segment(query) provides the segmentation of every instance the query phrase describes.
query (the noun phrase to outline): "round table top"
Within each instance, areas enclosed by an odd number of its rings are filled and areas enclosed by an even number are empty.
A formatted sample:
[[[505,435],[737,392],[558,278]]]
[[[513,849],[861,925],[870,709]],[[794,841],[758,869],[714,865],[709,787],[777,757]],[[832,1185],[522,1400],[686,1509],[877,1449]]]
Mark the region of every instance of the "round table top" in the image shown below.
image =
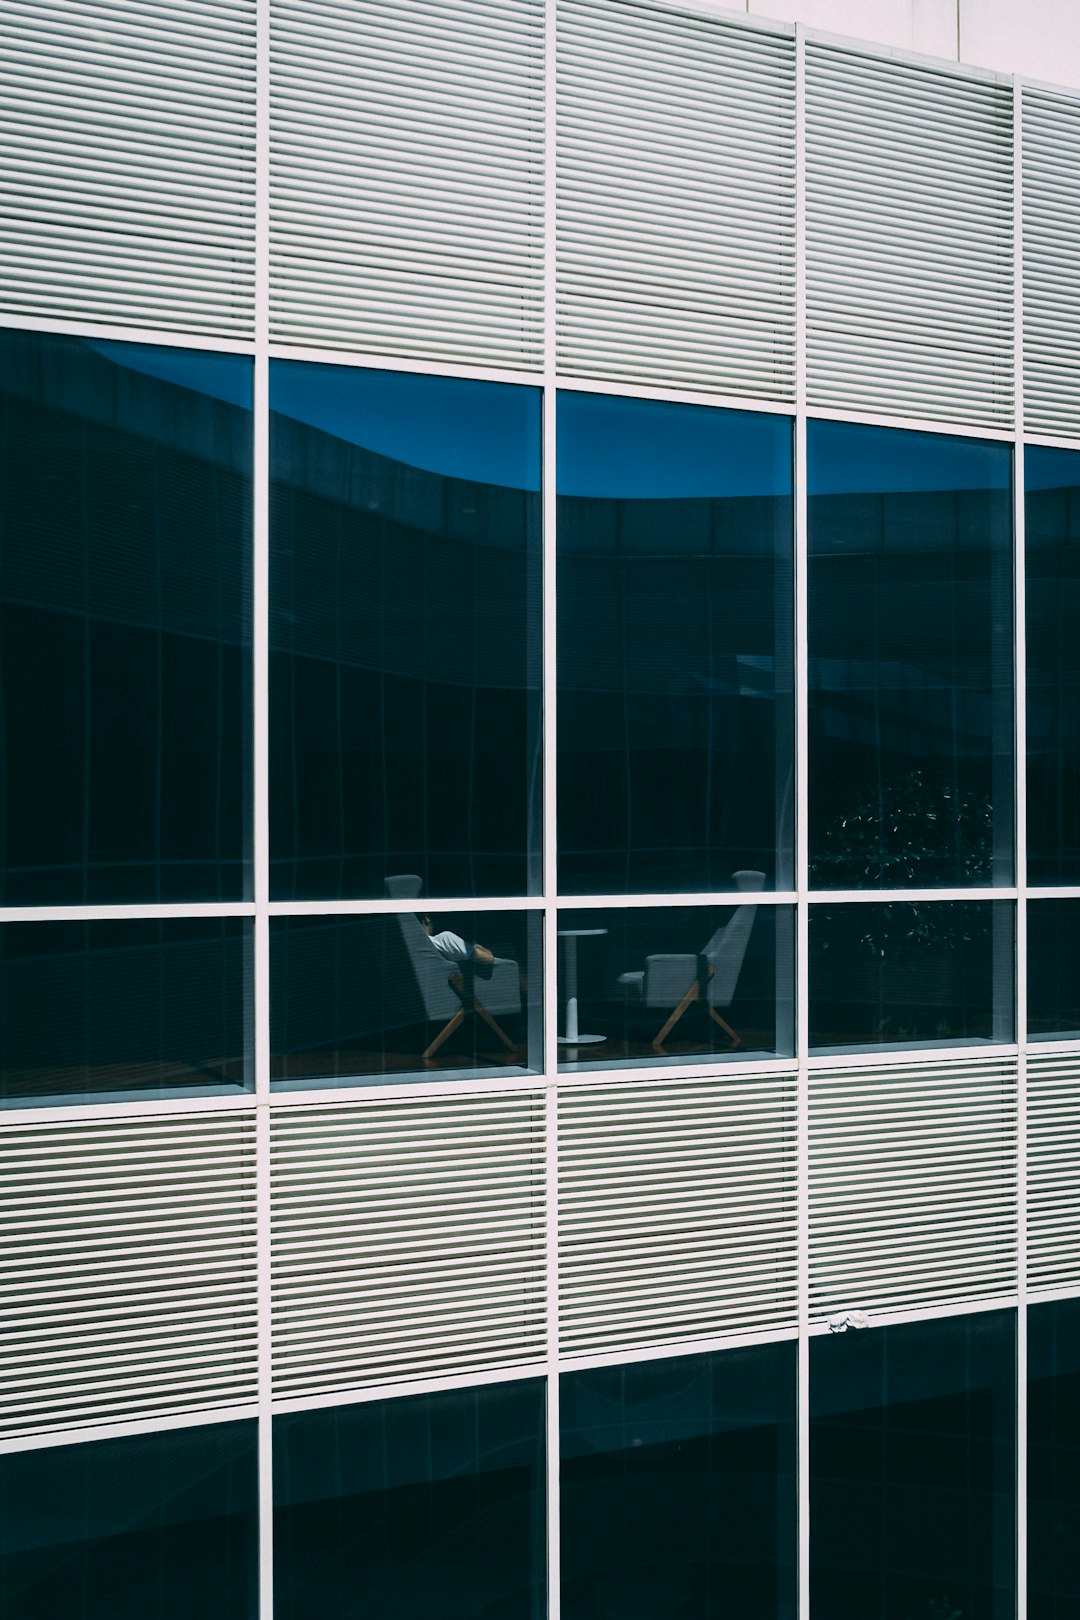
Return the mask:
[[[559,928],[557,932],[558,936],[572,938],[605,935],[610,931],[606,928]]]

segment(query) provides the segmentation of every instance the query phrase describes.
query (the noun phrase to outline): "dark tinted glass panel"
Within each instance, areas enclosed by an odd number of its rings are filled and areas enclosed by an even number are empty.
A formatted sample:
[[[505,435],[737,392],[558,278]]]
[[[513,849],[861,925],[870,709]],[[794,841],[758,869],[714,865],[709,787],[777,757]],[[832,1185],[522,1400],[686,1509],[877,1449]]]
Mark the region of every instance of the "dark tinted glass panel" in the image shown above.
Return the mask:
[[[380,896],[389,873],[416,871],[429,895],[524,894],[539,890],[540,727],[540,405],[537,391],[509,386],[279,361],[271,367],[271,831],[273,892],[278,898]]]
[[[419,1073],[454,1079],[485,1072],[512,1074],[541,1068],[541,917],[539,912],[435,913],[372,916],[322,916],[273,919],[271,926],[271,1033],[273,1082],[294,1087],[380,1077],[390,1082]]]
[[[1015,914],[1012,902],[966,902],[818,904],[809,909],[810,1044],[814,1049],[891,1044],[936,1046],[985,1040],[1014,1040]]]
[[[834,1620],[1012,1620],[1014,1613],[1015,1459],[1015,1319],[1012,1312],[997,1313],[815,1337],[810,1340],[811,1609]]]
[[[791,425],[788,419],[565,392],[558,402],[559,879],[562,892],[603,893],[722,890],[734,868],[761,869],[769,887],[791,885],[792,651],[792,558]]]
[[[1028,1033],[1031,1038],[1080,1037],[1080,899],[1029,901],[1027,906],[1028,928],[1027,943]]]
[[[1032,1306],[1028,1312],[1028,1620],[1080,1620],[1080,1453],[1080,1300],[1073,1299]]]
[[[448,1620],[540,1620],[545,1612],[544,1382],[538,1380],[363,1404],[279,1417],[274,1422],[275,1620]]]
[[[251,1087],[251,924],[244,919],[208,919],[17,923],[0,926],[0,1100],[15,1105],[78,1100],[132,1100],[165,1092],[220,1094]]]
[[[0,899],[8,904],[244,899],[249,891],[251,359],[8,331],[0,333],[0,778]]]
[[[1012,879],[1012,583],[1011,448],[1002,444],[835,423],[811,422],[808,427],[809,527],[809,768],[811,881],[825,888],[894,888],[1009,883]]]
[[[1028,446],[1025,455],[1027,667],[1028,829],[1028,873],[1030,883],[1080,883],[1080,634],[1080,453]]]
[[[796,1464],[795,1459],[796,1356],[794,1344],[778,1344],[714,1355],[582,1371],[560,1379],[562,1620],[728,1620],[774,1620],[795,1615]]]
[[[742,1058],[791,1053],[793,1035],[794,919],[791,907],[755,904],[751,894],[744,905],[725,907],[697,906],[559,911],[559,1042],[563,1068],[651,1066],[666,1059],[675,1065],[691,1057]]]
[[[257,1620],[257,1439],[254,1421],[192,1428],[0,1456],[0,1610],[6,1620],[211,1620]]]

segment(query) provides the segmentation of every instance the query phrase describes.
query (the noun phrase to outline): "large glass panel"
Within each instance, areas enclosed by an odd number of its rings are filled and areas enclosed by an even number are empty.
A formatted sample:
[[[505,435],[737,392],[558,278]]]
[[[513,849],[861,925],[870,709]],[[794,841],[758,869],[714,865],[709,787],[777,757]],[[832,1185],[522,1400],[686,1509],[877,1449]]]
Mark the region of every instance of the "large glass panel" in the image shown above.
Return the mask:
[[[0,1610],[6,1620],[254,1620],[258,1611],[257,1425],[252,1421],[205,1426],[0,1455]]]
[[[357,915],[274,918],[271,924],[271,1035],[273,1084],[291,1089],[377,1079],[390,1083],[423,1074],[458,1079],[490,1071],[510,1075],[538,1071],[542,1065],[541,913],[535,912],[449,913],[435,910],[372,916]]]
[[[559,910],[559,1047],[565,1069],[652,1066],[667,1061],[676,1066],[693,1057],[732,1060],[793,1053],[794,916],[792,907],[756,904],[750,894],[745,904],[731,907],[700,906]],[[739,879],[762,875],[739,873]]]
[[[1015,1315],[1003,1311],[958,1318],[817,1336],[810,1340],[810,1545],[812,1613],[835,1620],[1012,1620],[1015,1610]]]
[[[251,923],[244,919],[199,919],[31,922],[0,926],[0,1101],[15,1106],[83,1100],[136,1100],[163,1094],[222,1094],[251,1088]]]
[[[429,895],[531,894],[539,891],[541,566],[540,549],[540,394],[521,387],[283,361],[271,365],[271,734],[270,791],[272,887],[275,898],[379,896],[389,873],[416,872]]]
[[[762,870],[768,887],[792,887],[792,428],[786,418],[566,392],[558,400],[559,882],[563,893],[718,891],[727,888],[734,868]]]
[[[796,1346],[785,1343],[714,1354],[587,1370],[562,1376],[560,1397],[562,1620],[785,1620],[796,1612]]]
[[[252,361],[247,358],[7,330],[0,333],[0,897],[7,905],[241,899],[250,893],[250,564]]]
[[[813,886],[828,888],[889,888],[1002,884],[1012,882],[1012,575],[1011,448],[1005,444],[827,422],[808,424],[809,560],[808,564],[810,869]]]
[[[1031,1039],[1080,1038],[1080,899],[1051,899],[1028,902],[1027,962],[1028,1034]]]
[[[1080,1300],[1073,1299],[1035,1305],[1028,1309],[1028,1620],[1080,1620],[1080,1453]]]
[[[1027,622],[1027,808],[1029,881],[1036,884],[1080,884],[1080,569],[1080,453],[1030,446],[1025,451],[1026,618]]]
[[[866,902],[842,904],[820,903],[810,907],[808,949],[810,1046],[817,1051],[897,1045],[916,1047],[1014,1040],[1015,912],[1013,902]]]
[[[276,1620],[311,1620],[315,1617],[366,1620],[541,1620],[545,1612],[545,1393],[542,1379],[287,1414],[274,1420],[274,1567]]]

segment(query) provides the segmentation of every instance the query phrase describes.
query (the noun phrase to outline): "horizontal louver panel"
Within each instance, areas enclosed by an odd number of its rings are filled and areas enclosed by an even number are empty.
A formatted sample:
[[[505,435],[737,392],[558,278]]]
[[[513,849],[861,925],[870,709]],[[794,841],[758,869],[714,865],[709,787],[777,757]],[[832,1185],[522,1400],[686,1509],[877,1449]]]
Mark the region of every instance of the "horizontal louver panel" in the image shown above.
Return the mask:
[[[821,45],[807,45],[806,163],[807,386],[809,403],[843,409],[1009,427],[1013,408],[1013,209],[1011,93],[1004,87]]]
[[[796,1095],[793,1075],[772,1075],[589,1088],[565,1092],[559,1102],[560,1349],[564,1354],[643,1347],[713,1335],[794,1325],[797,1307],[796,1196]]]
[[[1030,1056],[1027,1069],[1028,1103],[1028,1284],[1031,1289],[1080,1287],[1080,1055],[1058,1055]]]
[[[250,336],[253,321],[255,0],[104,0],[90,7],[51,0],[7,0],[0,12],[0,134],[6,154],[0,180],[0,308],[12,313],[223,335]]]
[[[791,398],[794,375],[794,52],[791,39],[626,0],[567,0],[558,13],[558,357],[566,373],[683,386],[773,398]]]
[[[812,1318],[842,1309],[883,1310],[958,1303],[1015,1289],[1017,1278],[1016,1162],[1017,1158],[1016,1064],[1014,1060],[938,1062],[811,1072],[810,1081],[810,1301]]]
[[[254,1125],[251,1116],[225,1114],[0,1128],[0,1433],[17,1434],[231,1405],[255,1399],[257,1355],[254,1205]]]
[[[1080,438],[1080,100],[1024,89],[1022,101],[1023,210],[1024,414],[1028,430]]]
[[[408,356],[522,367],[538,366],[542,350],[543,264],[543,0],[416,0],[405,8],[391,0],[273,0],[271,11],[271,330],[278,339]]]
[[[273,1255],[275,1391],[287,1395],[519,1364],[544,1356],[546,1343],[544,1113],[542,1098],[530,1092],[501,1095],[278,1111],[272,1122]]]

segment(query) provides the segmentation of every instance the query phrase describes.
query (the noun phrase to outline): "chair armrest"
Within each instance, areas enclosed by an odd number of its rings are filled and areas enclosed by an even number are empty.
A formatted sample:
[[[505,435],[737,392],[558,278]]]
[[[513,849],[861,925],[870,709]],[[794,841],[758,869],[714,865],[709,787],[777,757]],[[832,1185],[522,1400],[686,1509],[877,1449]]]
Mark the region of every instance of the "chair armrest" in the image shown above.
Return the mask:
[[[643,991],[643,999],[646,1005],[652,1007],[675,1007],[698,978],[699,962],[697,955],[689,953],[676,954],[657,954],[646,957]]]
[[[511,959],[496,957],[493,963],[474,970],[471,964],[462,964],[467,970],[467,980],[470,990],[490,1012],[507,1014],[521,1011],[520,971],[517,962]]]

